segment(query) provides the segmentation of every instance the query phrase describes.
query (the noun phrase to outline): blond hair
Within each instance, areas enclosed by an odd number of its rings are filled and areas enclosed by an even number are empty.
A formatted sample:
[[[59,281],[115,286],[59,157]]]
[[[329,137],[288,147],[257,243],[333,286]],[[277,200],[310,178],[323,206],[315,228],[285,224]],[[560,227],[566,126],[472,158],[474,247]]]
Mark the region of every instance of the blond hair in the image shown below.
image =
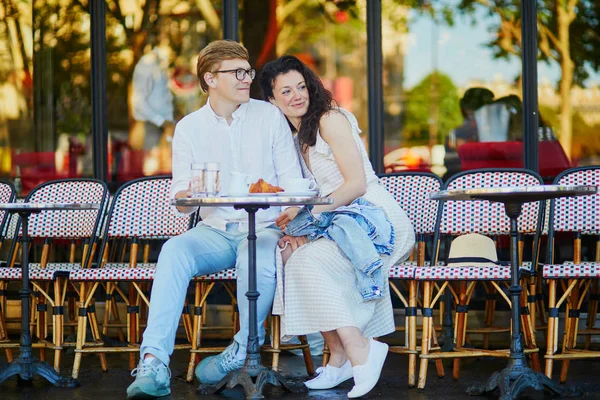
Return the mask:
[[[218,40],[212,42],[199,52],[197,66],[197,74],[201,87],[204,92],[208,92],[208,85],[204,79],[204,75],[208,72],[212,72],[219,69],[223,60],[238,59],[249,60],[249,55],[247,49],[239,43],[231,40]]]

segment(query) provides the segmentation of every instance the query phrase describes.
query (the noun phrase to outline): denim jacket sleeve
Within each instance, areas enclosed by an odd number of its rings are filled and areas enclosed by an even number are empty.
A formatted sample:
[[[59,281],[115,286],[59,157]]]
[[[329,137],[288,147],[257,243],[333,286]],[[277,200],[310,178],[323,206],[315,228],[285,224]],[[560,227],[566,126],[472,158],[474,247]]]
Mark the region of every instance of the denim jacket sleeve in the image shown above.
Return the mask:
[[[395,236],[393,227],[382,208],[373,205],[360,197],[348,206],[340,207],[334,211],[321,213],[318,219],[311,212],[312,207],[303,207],[294,219],[286,227],[285,233],[291,236],[308,236],[311,241],[323,236],[336,242],[341,251],[352,263],[356,267],[357,281],[357,286],[365,300],[382,297],[384,281],[380,269],[383,264],[379,254],[391,254],[393,249]]]

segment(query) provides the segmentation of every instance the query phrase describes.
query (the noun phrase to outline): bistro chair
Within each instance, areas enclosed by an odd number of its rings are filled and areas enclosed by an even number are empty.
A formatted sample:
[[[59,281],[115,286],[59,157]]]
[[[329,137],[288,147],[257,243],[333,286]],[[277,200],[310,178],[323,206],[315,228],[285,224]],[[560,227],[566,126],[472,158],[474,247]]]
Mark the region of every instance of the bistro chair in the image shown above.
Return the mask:
[[[417,282],[414,278],[416,268],[426,266],[426,244],[428,239],[433,239],[439,202],[429,199],[429,193],[441,190],[442,180],[436,175],[431,173],[417,172],[382,174],[379,181],[394,197],[410,219],[416,235],[416,246],[410,260],[395,265],[390,269],[389,278],[389,284],[391,289],[405,307],[405,346],[390,346],[389,351],[402,354],[409,354],[408,385],[413,388],[416,384],[417,336],[417,322],[418,291]],[[437,371],[443,373],[442,360],[436,360]],[[408,289],[408,297],[403,294],[398,284],[404,284],[403,290]]]
[[[159,176],[139,179],[126,183],[118,189],[113,198],[107,216],[101,248],[98,254],[98,265],[94,268],[80,269],[69,273],[69,280],[78,284],[79,304],[77,335],[73,373],[73,378],[77,378],[83,353],[130,352],[130,368],[135,367],[136,359],[134,353],[138,351],[141,338],[139,313],[141,304],[149,307],[149,297],[147,287],[154,277],[155,263],[137,263],[140,257],[147,262],[147,251],[140,251],[140,242],[147,240],[164,240],[182,233],[188,229],[191,217],[176,215],[168,201],[171,181],[170,177]],[[100,337],[99,327],[88,317],[95,312],[94,295],[99,286],[104,287],[107,295],[105,313],[105,320],[110,322],[117,307],[114,297],[119,296],[127,308],[126,335],[127,346],[113,347],[106,347]],[[86,342],[86,334],[88,321],[93,334],[94,342]],[[184,314],[184,325],[189,338],[191,322]],[[106,372],[107,367],[105,362],[101,362],[102,369]]]
[[[40,261],[29,263],[31,284],[34,288],[32,306],[33,310],[35,334],[40,341],[35,347],[41,347],[40,358],[45,359],[44,349],[49,348],[55,350],[54,367],[59,372],[64,339],[63,331],[65,294],[67,289],[67,278],[70,271],[80,269],[93,258],[97,238],[96,233],[102,217],[102,210],[108,195],[107,185],[98,180],[77,178],[46,182],[34,188],[24,200],[30,203],[100,203],[100,210],[53,210],[31,215],[29,219],[29,236],[32,241],[42,241]],[[20,219],[14,231],[18,233],[12,247],[11,264],[17,259],[21,229]],[[52,306],[52,319],[53,335],[51,343],[46,340],[48,335],[47,328],[48,305]],[[21,268],[9,268],[4,271],[10,273],[10,280],[21,280]],[[53,254],[60,254],[61,250],[69,255],[67,261],[52,261]],[[67,244],[66,248],[62,245]]]
[[[547,346],[545,361],[545,374],[552,379],[553,365],[555,360],[563,361],[560,376],[560,383],[566,382],[570,360],[600,358],[600,351],[590,350],[591,336],[600,334],[600,330],[595,325],[598,309],[600,266],[600,194],[577,197],[563,197],[551,201],[548,264],[543,266],[543,277],[548,283],[549,294],[548,313]],[[567,170],[557,176],[554,183],[560,185],[600,185],[600,167],[580,167]],[[556,261],[557,235],[570,235],[573,239],[573,255],[561,263]],[[559,332],[559,311],[564,305],[564,332],[561,351],[558,350]],[[587,296],[588,302],[586,328],[578,330],[581,308]],[[582,241],[587,237],[591,239],[587,257],[583,251]],[[585,337],[583,348],[577,348],[577,339],[581,336]]]
[[[418,387],[422,390],[425,386],[429,359],[446,358],[454,358],[453,379],[459,379],[460,358],[485,356],[502,357],[509,357],[509,349],[495,350],[476,349],[465,347],[467,328],[467,314],[469,305],[477,282],[483,285],[488,296],[497,291],[510,305],[508,297],[500,285],[504,280],[505,284],[511,277],[510,265],[499,265],[494,267],[474,266],[451,267],[439,264],[440,240],[470,233],[476,233],[488,236],[509,235],[510,231],[509,218],[505,215],[504,205],[483,200],[473,201],[447,201],[441,202],[436,225],[436,233],[434,243],[434,264],[430,267],[418,267],[415,272],[415,279],[420,282],[424,282],[423,297],[423,328]],[[448,190],[487,187],[533,186],[542,184],[542,179],[535,173],[520,169],[481,169],[455,174],[443,187]],[[435,332],[432,328],[433,308],[445,290],[450,290],[456,309],[454,331],[454,349],[450,352],[431,351],[431,343]],[[525,204],[519,220],[519,232],[523,234],[536,234],[538,227],[538,222],[542,217],[543,208],[537,202]],[[531,355],[534,369],[539,370],[539,359],[528,312],[522,312],[523,331],[527,349],[524,351]],[[471,332],[478,333],[508,332],[508,328],[491,326],[488,307],[485,313],[485,326]],[[521,297],[522,307],[526,306],[526,295]]]

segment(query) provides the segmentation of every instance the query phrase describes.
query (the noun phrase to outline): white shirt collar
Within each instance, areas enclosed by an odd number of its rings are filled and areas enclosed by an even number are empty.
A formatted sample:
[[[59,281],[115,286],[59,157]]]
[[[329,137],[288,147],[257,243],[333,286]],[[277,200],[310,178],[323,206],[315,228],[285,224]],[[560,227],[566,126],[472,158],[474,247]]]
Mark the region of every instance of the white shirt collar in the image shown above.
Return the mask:
[[[247,113],[248,103],[243,103],[232,113],[232,117],[234,120],[238,119],[242,122],[245,118]],[[220,121],[224,121],[226,119],[216,114],[210,103],[210,97],[208,97],[206,105],[207,105],[206,109],[209,114],[210,118],[215,124]]]

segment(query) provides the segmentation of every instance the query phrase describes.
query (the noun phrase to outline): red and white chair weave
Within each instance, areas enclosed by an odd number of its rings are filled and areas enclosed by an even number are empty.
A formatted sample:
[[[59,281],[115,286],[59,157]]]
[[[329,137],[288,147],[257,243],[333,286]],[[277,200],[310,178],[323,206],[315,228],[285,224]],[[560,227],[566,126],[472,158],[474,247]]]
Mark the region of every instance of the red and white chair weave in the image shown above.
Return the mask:
[[[412,224],[416,237],[416,245],[414,251],[417,260],[409,260],[397,263],[389,269],[390,288],[403,304],[405,308],[405,346],[390,346],[390,352],[408,354],[409,360],[409,369],[408,384],[411,388],[416,385],[416,366],[417,350],[416,325],[418,288],[414,279],[419,266],[429,265],[429,261],[425,261],[426,245],[426,238],[432,238],[435,231],[435,224],[439,206],[438,202],[429,199],[429,192],[440,190],[442,183],[439,177],[430,173],[406,173],[388,174],[380,176],[380,182],[394,197],[400,206],[406,213]],[[395,280],[408,281],[408,294],[403,294]]]
[[[579,359],[600,358],[600,352],[591,350],[590,346],[593,335],[600,335],[600,330],[595,326],[599,304],[600,291],[598,283],[600,276],[600,249],[596,246],[595,255],[590,246],[588,255],[584,254],[582,242],[585,237],[592,237],[592,243],[600,241],[600,194],[577,197],[563,197],[552,200],[549,219],[550,223],[548,259],[549,263],[543,266],[543,277],[548,282],[548,328],[545,372],[548,377],[552,377],[554,360],[563,362],[560,378],[561,384],[566,381],[570,360]],[[600,166],[568,169],[556,177],[554,183],[560,185],[587,185],[600,186]],[[570,234],[573,238],[572,246],[573,250],[572,258],[558,262],[554,262],[554,246],[560,243],[556,239],[556,233],[560,233],[562,238]],[[579,328],[580,309],[586,298],[588,302],[586,324],[585,328]],[[562,337],[562,345],[559,345],[559,328],[560,309],[564,306],[565,333]],[[585,337],[584,347],[577,349],[579,337]],[[563,293],[558,293],[562,287]]]

